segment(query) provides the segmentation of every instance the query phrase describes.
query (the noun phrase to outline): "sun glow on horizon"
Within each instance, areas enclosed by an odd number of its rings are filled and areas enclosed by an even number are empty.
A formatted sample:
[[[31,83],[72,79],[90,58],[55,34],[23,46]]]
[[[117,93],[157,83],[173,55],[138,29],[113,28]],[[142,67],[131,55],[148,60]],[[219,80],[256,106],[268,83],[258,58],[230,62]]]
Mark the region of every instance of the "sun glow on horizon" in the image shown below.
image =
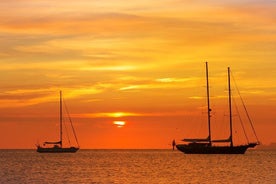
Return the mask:
[[[117,126],[119,128],[121,128],[125,126],[126,122],[124,121],[113,121],[113,124]]]

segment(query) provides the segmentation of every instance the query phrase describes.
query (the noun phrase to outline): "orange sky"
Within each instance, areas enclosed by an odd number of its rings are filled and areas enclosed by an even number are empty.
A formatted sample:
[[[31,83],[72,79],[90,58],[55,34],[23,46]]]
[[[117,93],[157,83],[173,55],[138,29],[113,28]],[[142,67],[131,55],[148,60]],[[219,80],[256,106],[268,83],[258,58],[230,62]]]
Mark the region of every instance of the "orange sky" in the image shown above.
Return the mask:
[[[36,142],[50,141],[58,138],[59,89],[63,91],[66,102],[74,122],[81,148],[168,148],[172,138],[178,141],[183,137],[205,136],[206,116],[204,112],[205,97],[205,61],[209,62],[211,92],[212,118],[213,122],[225,122],[227,111],[226,74],[228,65],[231,68],[255,126],[260,141],[266,144],[276,141],[275,131],[276,125],[275,109],[276,105],[276,3],[271,0],[261,1],[212,0],[208,1],[170,0],[151,1],[147,0],[128,1],[122,0],[81,0],[75,1],[69,0],[49,1],[35,0],[11,0],[0,2],[0,65],[0,148],[35,148]],[[112,121],[126,121],[125,125],[119,128]]]

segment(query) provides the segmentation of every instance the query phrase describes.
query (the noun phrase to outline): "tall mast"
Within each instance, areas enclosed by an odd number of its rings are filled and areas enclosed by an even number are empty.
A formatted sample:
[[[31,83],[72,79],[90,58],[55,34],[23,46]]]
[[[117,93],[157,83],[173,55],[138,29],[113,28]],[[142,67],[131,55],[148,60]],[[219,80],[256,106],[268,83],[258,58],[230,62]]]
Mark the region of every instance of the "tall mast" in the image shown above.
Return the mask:
[[[210,114],[211,110],[210,106],[209,93],[209,85],[208,70],[208,62],[206,62],[206,76],[207,92],[207,103],[208,119],[208,131],[209,137],[208,135],[209,141],[210,146],[211,144],[211,120],[210,122],[211,116]]]
[[[60,91],[60,144],[62,148],[62,91]]]
[[[230,146],[233,147],[233,143],[232,132],[232,107],[231,92],[231,87],[230,72],[230,67],[228,67],[228,88],[229,104],[229,113],[230,129]]]

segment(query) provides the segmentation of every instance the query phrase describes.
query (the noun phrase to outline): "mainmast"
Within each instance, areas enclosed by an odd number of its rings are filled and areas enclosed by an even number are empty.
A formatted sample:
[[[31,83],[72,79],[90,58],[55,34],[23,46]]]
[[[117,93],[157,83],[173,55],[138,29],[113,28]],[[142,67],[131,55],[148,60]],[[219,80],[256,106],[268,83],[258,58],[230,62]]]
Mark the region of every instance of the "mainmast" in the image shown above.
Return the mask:
[[[211,117],[210,113],[211,113],[210,103],[209,96],[209,85],[208,70],[208,62],[206,62],[206,76],[207,92],[207,103],[208,119],[208,135],[209,133],[208,137],[210,146],[212,144],[211,141],[211,120],[210,122]]]
[[[232,132],[232,107],[231,92],[231,87],[230,72],[230,67],[228,67],[228,88],[229,104],[229,113],[230,129],[230,146],[233,147],[233,143]]]
[[[60,144],[62,148],[62,91],[60,91]]]

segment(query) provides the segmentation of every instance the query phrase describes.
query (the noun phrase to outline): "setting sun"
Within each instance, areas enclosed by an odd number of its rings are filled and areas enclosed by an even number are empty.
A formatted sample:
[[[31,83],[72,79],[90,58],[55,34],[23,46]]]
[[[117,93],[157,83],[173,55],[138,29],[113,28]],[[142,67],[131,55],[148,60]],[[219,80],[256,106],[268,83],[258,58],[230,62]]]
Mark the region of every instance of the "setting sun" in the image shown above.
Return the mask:
[[[124,122],[126,121],[114,121],[113,124],[117,126],[119,128],[120,128],[124,127],[126,123]]]

